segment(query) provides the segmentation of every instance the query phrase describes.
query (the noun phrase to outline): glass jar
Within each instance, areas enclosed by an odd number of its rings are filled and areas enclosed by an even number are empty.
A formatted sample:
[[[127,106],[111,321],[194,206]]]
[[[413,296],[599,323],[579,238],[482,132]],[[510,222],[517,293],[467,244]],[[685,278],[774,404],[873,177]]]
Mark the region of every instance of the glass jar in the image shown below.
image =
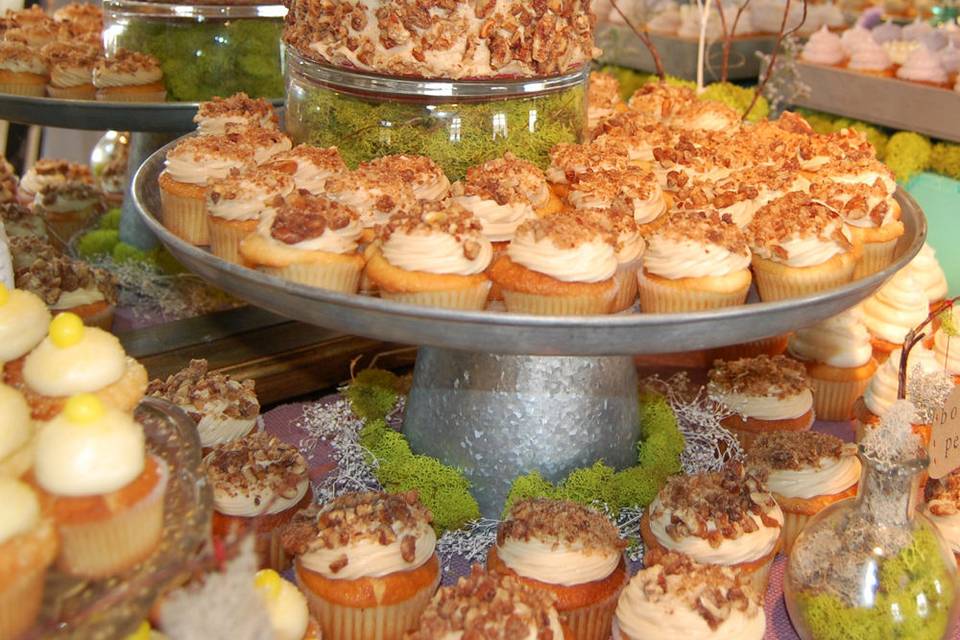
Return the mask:
[[[805,640],[863,639],[868,640],[933,640],[947,637],[953,624],[957,589],[956,561],[937,529],[916,507],[919,483],[926,475],[927,457],[895,465],[883,465],[865,454],[861,446],[862,468],[858,496],[831,505],[815,516],[798,537],[789,558],[784,584],[784,590],[788,611],[798,634]]]
[[[283,96],[283,75],[281,39],[286,8],[281,4],[193,5],[121,0],[104,0],[104,45],[108,55],[119,47],[150,54],[160,60],[167,88],[167,100],[192,102],[207,100],[215,96],[228,96],[241,91],[253,97],[277,99]]]
[[[287,70],[286,129],[295,141],[322,146],[338,146],[348,167],[387,154],[428,155],[442,167],[452,181],[464,177],[467,168],[510,152],[543,168],[549,164],[549,150],[558,143],[582,142],[586,124],[586,90],[589,71],[588,67],[569,74],[547,78],[452,81],[389,77],[324,66],[303,58],[289,45],[285,53]]]

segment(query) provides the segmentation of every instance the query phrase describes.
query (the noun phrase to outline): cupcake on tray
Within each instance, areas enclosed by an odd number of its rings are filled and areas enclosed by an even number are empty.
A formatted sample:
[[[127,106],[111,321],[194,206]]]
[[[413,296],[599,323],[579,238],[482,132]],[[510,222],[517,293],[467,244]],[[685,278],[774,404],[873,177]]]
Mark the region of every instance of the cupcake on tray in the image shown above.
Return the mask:
[[[411,187],[398,176],[365,168],[358,168],[357,170],[331,176],[326,181],[323,196],[357,211],[364,231],[361,243],[366,244],[373,240],[376,226],[385,225],[394,214],[415,212],[418,201]]]
[[[674,114],[679,112],[684,106],[698,99],[696,93],[688,87],[657,82],[643,85],[632,95],[628,102],[628,109],[650,115],[658,119],[669,120]]]
[[[721,471],[670,477],[649,507],[641,523],[641,536],[646,547],[645,562],[652,565],[660,554],[670,551],[684,554],[699,563],[729,567],[743,576],[744,581],[756,594],[766,593],[769,571],[776,553],[780,548],[784,515],[772,496],[765,488],[761,480],[738,464],[730,464]]]
[[[648,237],[642,268],[638,273],[638,283],[641,311],[649,313],[671,313],[711,309],[739,305],[745,302],[751,281],[750,265],[750,252],[744,235],[729,218],[722,218],[714,212],[674,212]]]
[[[74,25],[89,31],[100,31],[103,27],[103,11],[101,7],[96,5],[79,2],[72,2],[57,9],[52,15],[53,19],[60,24]]]
[[[932,479],[927,482],[924,489],[925,503],[923,509],[924,514],[932,521],[950,547],[959,564],[960,562],[960,471],[956,470],[939,479]]]
[[[231,125],[245,127],[257,127],[267,129],[279,129],[278,118],[271,104],[263,98],[254,99],[241,92],[227,98],[215,97],[208,101],[201,102],[193,120],[197,127],[197,133],[203,135],[222,135],[227,133],[227,127]]]
[[[30,409],[20,392],[0,382],[0,411],[4,417],[4,424],[0,432],[0,478],[22,478],[32,468],[34,451],[33,445],[34,431],[34,424],[30,414]]]
[[[616,238],[612,232],[585,217],[572,212],[524,222],[518,229],[506,252],[495,261],[489,271],[490,277],[502,291],[508,311],[541,315],[594,315],[610,313],[618,290],[615,278],[618,267]]]
[[[861,468],[856,445],[844,442],[833,435],[811,431],[801,432],[774,432],[759,435],[746,449],[746,465],[766,479],[765,484],[784,514],[783,535],[783,553],[789,554],[794,541],[809,520],[821,510],[836,502],[856,495]]]
[[[25,44],[32,49],[38,50],[51,43],[56,42],[61,32],[61,27],[51,19],[31,24],[27,24],[8,29],[3,34],[4,41],[13,41]]]
[[[288,151],[277,154],[262,166],[266,169],[279,171],[291,175],[297,190],[304,190],[315,196],[322,195],[328,178],[348,171],[337,147],[322,148],[306,144],[300,144]]]
[[[858,47],[863,45],[867,41],[872,40],[872,36],[869,30],[868,30],[858,23],[852,27],[844,31],[841,35],[841,43],[845,52],[850,56],[855,52]]]
[[[260,165],[265,164],[275,157],[292,149],[292,141],[286,134],[272,127],[265,128],[257,126],[250,126],[242,124],[229,124],[225,125],[226,135],[236,136],[237,143],[252,148],[255,164]]]
[[[631,217],[637,224],[642,225],[641,230],[646,236],[656,228],[658,219],[667,211],[667,199],[654,174],[635,166],[630,166],[623,170],[604,171],[600,170],[583,174],[574,186],[572,185],[567,197],[570,204],[578,210],[611,210],[616,213]]]
[[[80,317],[85,325],[110,331],[112,326],[118,297],[116,281],[109,271],[91,266],[84,262],[61,255],[37,258],[28,266],[16,268],[15,276],[18,287],[40,296],[55,315],[68,312]]]
[[[255,432],[238,439],[215,445],[204,459],[207,477],[213,490],[213,502],[214,510],[212,528],[215,538],[229,539],[233,535],[253,532],[256,537],[256,548],[261,566],[283,571],[290,564],[280,540],[280,530],[299,512],[312,503],[313,498],[307,473],[306,461],[296,448],[264,432]]]
[[[600,122],[614,114],[627,110],[620,93],[620,83],[615,77],[607,73],[595,71],[590,74],[588,92],[588,130],[593,131]]]
[[[16,202],[8,202],[0,205],[0,221],[8,238],[17,238],[38,239],[42,241],[48,241],[49,239],[44,219],[26,207]]]
[[[97,101],[116,102],[163,102],[167,96],[160,62],[153,56],[120,48],[115,51],[110,57],[100,58],[94,66],[92,76]]]
[[[594,142],[602,146],[625,149],[631,164],[649,170],[655,161],[654,149],[670,145],[680,136],[677,130],[647,114],[633,111],[628,111],[613,116],[604,121],[595,132]]]
[[[45,576],[48,568],[53,562],[58,552],[58,538],[49,510],[49,502],[40,497],[31,486],[14,478],[0,477],[0,563],[0,638],[19,638],[33,626],[40,612],[43,598]]]
[[[44,96],[49,75],[48,67],[39,49],[17,41],[2,41],[0,45],[0,93],[38,97]]]
[[[635,221],[633,216],[624,214],[612,209],[591,209],[580,212],[583,218],[610,233],[615,238],[617,266],[614,278],[617,289],[611,308],[611,313],[617,313],[631,309],[637,298],[638,280],[637,275],[642,265],[642,257],[645,246],[640,227]]]
[[[805,365],[814,400],[814,413],[819,419],[837,421],[847,420],[852,416],[854,404],[864,391],[879,365],[874,358],[869,334],[858,313],[854,310],[849,310],[812,326],[796,330],[790,337],[787,346],[790,355]]]
[[[24,173],[20,181],[18,189],[18,198],[21,204],[28,207],[33,205],[36,195],[47,187],[79,182],[91,185],[95,184],[89,165],[70,162],[66,160],[48,158],[39,160]]]
[[[92,79],[93,69],[99,57],[99,52],[91,46],[57,42],[45,45],[41,51],[49,70],[50,78],[46,90],[49,97],[64,99],[78,99],[91,100],[95,99],[96,91]]]
[[[485,572],[475,564],[469,575],[460,577],[454,585],[442,587],[423,612],[413,630],[405,636],[405,640],[434,640],[438,638],[536,638],[540,640],[574,640],[577,636],[562,624],[550,594],[529,587],[511,576]]]
[[[550,150],[550,164],[545,173],[547,179],[553,192],[561,199],[565,199],[570,190],[570,185],[576,182],[580,176],[592,171],[623,170],[628,166],[628,147],[622,142],[611,137],[584,144],[558,144]]]
[[[617,528],[602,513],[572,502],[559,500],[535,499],[520,501],[512,507],[508,517],[498,528],[497,543],[489,552],[487,564],[490,571],[511,576],[533,589],[550,593],[555,597],[555,605],[560,617],[579,640],[607,640],[618,598],[629,578],[623,553],[626,542],[620,538]]]
[[[224,178],[210,181],[207,187],[206,209],[208,213],[209,240],[211,253],[229,262],[240,263],[239,247],[242,240],[256,231],[261,219],[271,219],[284,198],[294,192],[294,179],[285,173],[257,168],[248,171],[232,173]]]
[[[366,252],[367,262],[365,274],[378,289],[381,297],[403,303],[455,309],[480,310],[485,307],[491,284],[485,272],[493,256],[492,244],[482,235],[482,226],[477,218],[454,202],[423,202],[408,213],[399,213],[391,216],[386,224],[379,228],[376,241]]]
[[[710,100],[698,100],[684,105],[671,117],[670,125],[678,129],[697,132],[717,132],[726,135],[731,135],[739,129],[743,115],[723,103]]]
[[[36,294],[19,289],[9,289],[0,282],[0,365],[13,362],[23,357],[37,346],[45,338],[51,319],[51,315],[45,302]]]
[[[417,200],[424,201],[440,201],[448,196],[450,188],[450,183],[442,168],[427,156],[386,155],[361,164],[359,168],[397,176],[410,186]]]
[[[851,281],[860,252],[842,218],[830,208],[801,192],[793,192],[759,209],[746,231],[752,254],[752,266],[761,301],[773,301],[799,297],[834,288]]]
[[[345,293],[357,293],[365,262],[358,249],[363,230],[357,212],[323,196],[313,196],[301,191],[274,205],[272,213],[261,218],[256,232],[245,237],[240,244],[239,251],[244,263],[264,272],[294,282]]]
[[[906,268],[913,277],[918,286],[923,289],[927,297],[932,312],[938,303],[944,300],[948,293],[948,285],[944,271],[936,257],[936,252],[929,244],[924,243],[917,255],[908,264]]]
[[[98,187],[79,181],[44,186],[35,196],[33,204],[34,213],[43,217],[48,231],[58,247],[66,248],[74,235],[92,224],[94,220],[106,210],[106,203],[104,194]]]
[[[414,631],[419,619],[426,619],[429,611],[424,610],[440,583],[440,565],[435,551],[436,535],[431,525],[432,515],[419,502],[415,493],[397,494],[368,492],[344,494],[322,507],[312,527],[297,527],[284,537],[288,549],[296,553],[295,576],[325,637],[341,640],[400,640],[407,631]],[[444,637],[440,634],[425,637]]]
[[[612,630],[612,640],[672,640],[678,638],[734,638],[738,640],[762,640],[766,627],[766,619],[762,603],[762,594],[755,591],[740,573],[728,567],[698,563],[682,553],[660,553],[655,563],[641,570],[632,578],[620,597]]]
[[[938,88],[944,88],[949,89],[949,76],[941,63],[939,55],[921,43],[909,56],[903,64],[896,71],[897,78]]]
[[[162,535],[165,491],[169,477],[168,465],[160,457],[146,453],[143,429],[129,413],[108,406],[93,394],[81,394],[69,398],[62,413],[42,426],[37,437],[34,476],[40,489],[52,498],[54,518],[61,542],[57,565],[60,570],[71,575],[95,579],[121,574],[152,555]]]
[[[880,289],[861,304],[860,309],[863,321],[870,333],[874,356],[881,365],[890,356],[893,351],[901,347],[908,332],[926,320],[929,313],[929,305],[926,293],[908,270],[901,270],[895,274]]]
[[[215,445],[232,442],[245,436],[256,428],[260,407],[255,390],[255,381],[251,379],[239,381],[227,375],[209,372],[207,360],[190,360],[189,366],[163,380],[152,380],[148,386],[147,395],[169,401],[184,411],[196,424],[201,445],[205,450]]]
[[[881,77],[894,77],[894,71],[893,64],[885,49],[878,43],[871,41],[866,41],[855,50],[847,64],[848,69],[869,75]]]
[[[710,397],[728,408],[733,413],[722,420],[722,424],[736,436],[745,447],[760,434],[776,431],[808,431],[814,422],[813,397],[804,367],[801,363],[785,356],[774,356],[760,355],[753,358],[743,358],[732,361],[715,361],[708,374],[709,382],[707,388]]]

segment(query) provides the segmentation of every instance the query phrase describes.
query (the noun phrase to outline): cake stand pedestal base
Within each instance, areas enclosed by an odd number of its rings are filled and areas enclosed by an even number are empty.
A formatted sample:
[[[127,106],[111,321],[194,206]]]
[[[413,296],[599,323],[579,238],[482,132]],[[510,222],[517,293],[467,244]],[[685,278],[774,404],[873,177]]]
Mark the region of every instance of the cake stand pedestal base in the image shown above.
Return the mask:
[[[420,347],[404,419],[404,432],[414,452],[437,458],[462,470],[473,485],[473,492],[485,517],[498,517],[515,477],[537,469],[549,481],[561,480],[573,469],[589,466],[601,459],[619,469],[635,463],[639,430],[637,373],[631,356],[572,357],[485,354],[430,347]]]
[[[142,250],[148,250],[154,248],[158,243],[158,239],[143,222],[137,210],[134,200],[131,194],[133,178],[144,161],[160,148],[183,134],[175,133],[131,132],[128,165],[129,184],[125,187],[120,226],[120,239]]]

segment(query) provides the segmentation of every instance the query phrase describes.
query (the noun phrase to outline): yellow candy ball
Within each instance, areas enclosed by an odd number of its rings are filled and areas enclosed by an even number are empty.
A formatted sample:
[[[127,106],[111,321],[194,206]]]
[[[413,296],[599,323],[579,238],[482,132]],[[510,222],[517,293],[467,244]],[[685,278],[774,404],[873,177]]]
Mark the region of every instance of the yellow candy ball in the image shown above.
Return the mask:
[[[9,301],[10,293],[9,289],[2,283],[0,283],[0,305],[5,305]]]
[[[64,413],[67,419],[71,422],[81,424],[87,424],[99,419],[104,415],[104,407],[102,402],[96,395],[88,393],[83,393],[71,397],[67,402],[64,408]]]
[[[72,313],[67,312],[59,314],[52,320],[49,330],[49,334],[52,341],[56,346],[64,348],[72,346],[80,342],[83,337],[85,329],[83,322],[80,317]]]
[[[148,622],[144,620],[140,625],[135,632],[127,636],[126,640],[149,640],[151,633],[151,628]]]
[[[275,570],[269,569],[262,569],[255,574],[254,584],[266,597],[272,599],[278,597],[281,587],[281,576]]]

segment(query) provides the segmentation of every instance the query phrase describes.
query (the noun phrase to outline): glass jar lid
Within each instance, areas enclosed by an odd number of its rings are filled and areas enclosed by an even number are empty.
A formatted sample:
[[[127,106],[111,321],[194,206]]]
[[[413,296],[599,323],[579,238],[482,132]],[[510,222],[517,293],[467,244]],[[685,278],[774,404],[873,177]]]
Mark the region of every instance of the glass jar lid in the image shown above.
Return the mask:
[[[280,2],[271,3],[255,2],[222,4],[209,0],[204,3],[189,4],[179,3],[157,2],[146,0],[104,0],[103,5],[104,11],[114,14],[122,14],[202,21],[206,19],[284,18],[289,10]]]

